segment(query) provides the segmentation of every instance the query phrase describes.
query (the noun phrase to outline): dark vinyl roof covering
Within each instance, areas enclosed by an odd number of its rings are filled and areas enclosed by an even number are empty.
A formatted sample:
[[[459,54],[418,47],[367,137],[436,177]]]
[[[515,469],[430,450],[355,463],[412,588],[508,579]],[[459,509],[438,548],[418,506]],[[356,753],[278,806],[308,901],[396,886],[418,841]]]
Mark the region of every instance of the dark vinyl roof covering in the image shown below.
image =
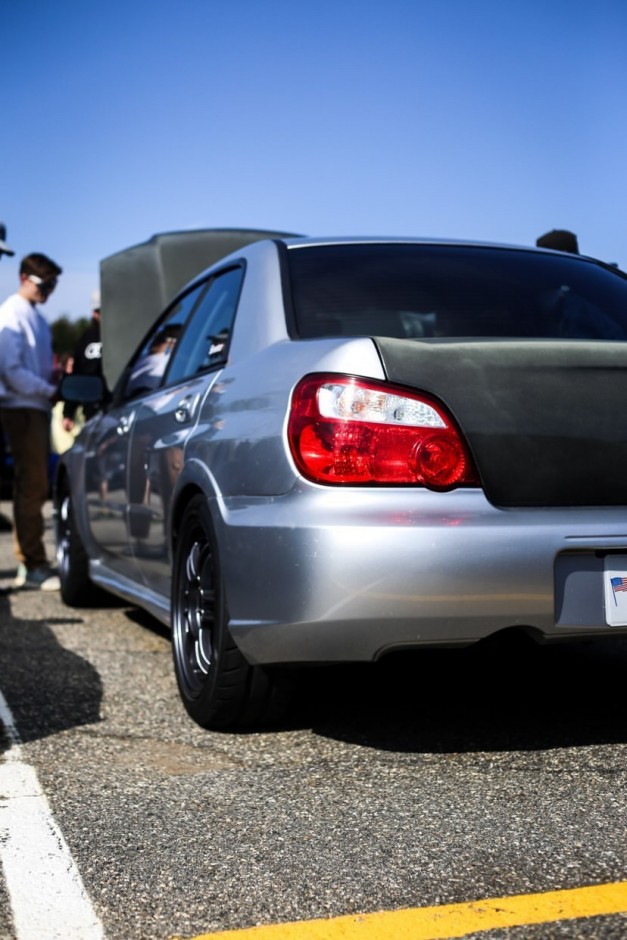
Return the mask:
[[[101,299],[102,307],[101,333],[103,344],[103,370],[108,387],[112,389],[129,357],[157,318],[182,287],[200,273],[227,255],[253,242],[268,238],[291,237],[292,233],[252,229],[200,229],[156,234],[146,241],[109,256],[100,262]]]

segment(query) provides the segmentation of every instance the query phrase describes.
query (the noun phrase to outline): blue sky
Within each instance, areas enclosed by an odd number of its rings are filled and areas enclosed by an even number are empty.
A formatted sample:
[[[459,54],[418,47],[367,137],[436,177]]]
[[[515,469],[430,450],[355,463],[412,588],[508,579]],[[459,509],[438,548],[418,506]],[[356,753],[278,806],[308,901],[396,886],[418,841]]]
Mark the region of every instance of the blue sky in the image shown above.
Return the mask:
[[[45,309],[48,317],[87,315],[100,259],[162,231],[210,227],[272,228],[315,235],[402,235],[460,237],[528,244],[553,227],[575,230],[582,251],[627,267],[627,2],[623,0],[338,0],[243,0],[229,4],[208,0],[109,0],[108,4],[79,0],[6,1],[0,5],[0,44],[2,69],[0,214],[17,257],[0,263],[0,298],[15,290],[18,258],[32,250],[45,251],[64,268],[63,277]]]

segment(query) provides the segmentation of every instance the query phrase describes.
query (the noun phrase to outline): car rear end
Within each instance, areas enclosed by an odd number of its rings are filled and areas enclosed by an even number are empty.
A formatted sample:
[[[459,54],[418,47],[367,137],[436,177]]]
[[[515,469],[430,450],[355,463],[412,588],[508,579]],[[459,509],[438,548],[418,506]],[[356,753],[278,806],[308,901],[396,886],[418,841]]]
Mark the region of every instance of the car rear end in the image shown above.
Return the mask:
[[[414,646],[467,644],[513,626],[542,640],[558,640],[627,632],[627,420],[620,409],[627,389],[627,282],[622,274],[592,260],[555,253],[495,246],[366,241],[359,243],[297,243],[282,249],[288,324],[295,349],[279,367],[274,413],[281,416],[280,457],[269,425],[260,432],[258,454],[272,445],[283,472],[282,486],[225,492],[220,525],[225,552],[232,634],[251,663],[371,660],[390,650]],[[234,365],[232,386],[224,392],[234,414],[251,390]]]

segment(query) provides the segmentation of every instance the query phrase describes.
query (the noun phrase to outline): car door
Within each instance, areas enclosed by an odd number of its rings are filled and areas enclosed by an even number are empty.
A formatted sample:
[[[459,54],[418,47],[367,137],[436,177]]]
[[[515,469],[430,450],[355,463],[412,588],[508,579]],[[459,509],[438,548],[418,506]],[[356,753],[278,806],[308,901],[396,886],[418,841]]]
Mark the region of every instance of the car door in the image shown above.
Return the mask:
[[[125,509],[127,501],[126,475],[125,470],[128,433],[136,411],[122,406],[103,413],[93,420],[88,427],[88,444],[85,451],[85,483],[87,516],[92,538],[98,544],[98,555],[103,563],[128,577],[132,577],[134,565],[126,550],[127,542],[125,519]]]
[[[87,514],[92,537],[98,545],[101,559],[110,568],[133,581],[139,576],[129,531],[130,519],[129,507],[142,504],[145,487],[133,465],[130,447],[137,418],[146,408],[145,402],[158,395],[177,339],[194,308],[208,288],[204,282],[181,296],[160,318],[131,360],[115,390],[113,404],[101,415],[90,434],[90,444],[86,453],[86,476]]]
[[[175,348],[161,387],[140,400],[130,433],[129,464],[129,503],[127,513],[129,547],[146,586],[163,595],[170,595],[171,563],[168,538],[172,494],[184,463],[186,442],[197,422],[201,403],[225,364],[243,276],[243,267],[233,267],[213,276],[207,283]]]

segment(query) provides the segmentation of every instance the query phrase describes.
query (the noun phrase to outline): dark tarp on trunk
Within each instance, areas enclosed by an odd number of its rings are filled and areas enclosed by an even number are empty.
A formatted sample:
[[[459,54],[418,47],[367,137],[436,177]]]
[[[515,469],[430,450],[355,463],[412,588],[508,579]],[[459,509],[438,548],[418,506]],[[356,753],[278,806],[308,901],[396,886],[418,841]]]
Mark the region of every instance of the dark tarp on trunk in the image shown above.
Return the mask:
[[[205,269],[232,252],[261,239],[283,237],[291,233],[249,229],[204,229],[156,234],[145,242],[116,253],[102,260],[100,264],[101,297],[102,309],[101,334],[103,345],[103,372],[109,388],[113,388],[132,351],[136,348],[152,324],[182,287]]]
[[[446,404],[459,425],[472,451],[487,498],[498,507],[627,506],[627,373],[627,342],[572,340],[462,340],[422,341],[376,338],[388,380],[433,394]]]

